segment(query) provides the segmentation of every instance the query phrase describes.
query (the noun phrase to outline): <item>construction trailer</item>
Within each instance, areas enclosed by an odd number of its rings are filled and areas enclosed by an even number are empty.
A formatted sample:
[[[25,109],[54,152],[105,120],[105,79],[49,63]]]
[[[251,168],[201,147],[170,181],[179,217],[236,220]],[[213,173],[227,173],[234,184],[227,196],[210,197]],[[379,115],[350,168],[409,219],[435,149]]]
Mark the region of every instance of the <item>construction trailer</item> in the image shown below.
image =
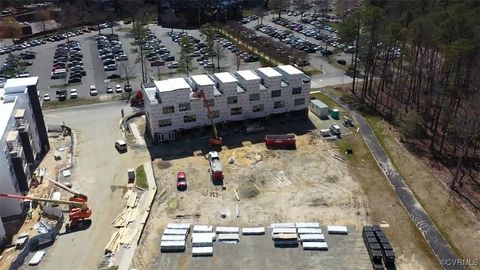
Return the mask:
[[[309,107],[312,112],[319,117],[319,118],[324,119],[328,118],[329,111],[329,107],[324,103],[319,100],[315,99],[314,99],[310,101]]]

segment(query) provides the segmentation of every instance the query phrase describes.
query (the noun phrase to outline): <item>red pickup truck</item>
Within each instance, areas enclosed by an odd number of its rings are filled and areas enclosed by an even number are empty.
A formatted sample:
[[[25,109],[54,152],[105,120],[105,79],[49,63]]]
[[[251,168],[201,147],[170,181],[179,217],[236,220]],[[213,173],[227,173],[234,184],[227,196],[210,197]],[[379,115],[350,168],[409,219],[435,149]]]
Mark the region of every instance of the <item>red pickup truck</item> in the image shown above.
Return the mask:
[[[294,135],[266,135],[265,138],[265,144],[267,148],[276,148],[281,147],[291,149],[295,149],[296,147],[296,140]]]

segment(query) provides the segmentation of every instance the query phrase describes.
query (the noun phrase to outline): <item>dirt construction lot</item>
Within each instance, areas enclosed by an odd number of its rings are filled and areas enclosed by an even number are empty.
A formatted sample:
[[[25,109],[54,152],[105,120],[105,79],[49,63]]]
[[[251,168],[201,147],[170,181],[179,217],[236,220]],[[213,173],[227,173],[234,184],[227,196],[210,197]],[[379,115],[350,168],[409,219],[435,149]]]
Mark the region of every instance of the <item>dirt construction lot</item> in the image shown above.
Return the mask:
[[[361,229],[363,225],[372,223],[372,212],[362,187],[349,169],[348,162],[338,158],[337,144],[325,140],[319,136],[317,127],[322,125],[321,121],[311,116],[309,121],[298,121],[295,125],[297,140],[297,150],[268,150],[261,139],[264,135],[248,136],[234,133],[227,137],[234,145],[227,141],[220,154],[224,170],[226,190],[212,184],[208,170],[208,163],[204,156],[208,149],[197,150],[198,145],[206,144],[206,138],[185,139],[157,146],[158,153],[151,152],[152,156],[162,156],[152,161],[159,191],[134,261],[134,266],[140,269],[149,269],[162,266],[173,269],[258,269],[302,269],[367,269],[371,267],[366,249],[361,238]],[[188,244],[186,253],[174,254],[160,254],[160,237],[168,222],[239,226],[265,226],[277,222],[306,222],[317,221],[323,226],[332,225],[348,225],[351,231],[346,241],[340,241],[327,237],[331,250],[321,253],[304,252],[301,248],[291,250],[274,248],[268,236],[259,238],[242,237],[238,245],[215,244],[213,258],[192,258]],[[404,253],[402,245],[397,255],[397,269],[423,269],[422,264],[414,258],[417,246]],[[186,171],[189,189],[184,192],[177,191],[175,184],[177,171]],[[288,126],[268,127],[269,132],[280,134]],[[235,198],[234,188],[240,197],[239,201]],[[325,268],[318,268],[322,261]],[[394,250],[397,244],[392,240]]]

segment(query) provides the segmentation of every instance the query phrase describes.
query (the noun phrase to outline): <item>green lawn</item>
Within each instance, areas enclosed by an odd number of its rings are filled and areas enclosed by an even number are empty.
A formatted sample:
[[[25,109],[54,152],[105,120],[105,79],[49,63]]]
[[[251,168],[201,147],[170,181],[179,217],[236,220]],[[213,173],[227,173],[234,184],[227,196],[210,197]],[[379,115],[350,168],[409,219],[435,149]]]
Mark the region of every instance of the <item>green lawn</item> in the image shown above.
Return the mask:
[[[137,188],[144,189],[144,190],[148,188],[148,183],[146,178],[146,174],[143,165],[141,165],[137,167],[136,172],[136,179],[135,184]]]

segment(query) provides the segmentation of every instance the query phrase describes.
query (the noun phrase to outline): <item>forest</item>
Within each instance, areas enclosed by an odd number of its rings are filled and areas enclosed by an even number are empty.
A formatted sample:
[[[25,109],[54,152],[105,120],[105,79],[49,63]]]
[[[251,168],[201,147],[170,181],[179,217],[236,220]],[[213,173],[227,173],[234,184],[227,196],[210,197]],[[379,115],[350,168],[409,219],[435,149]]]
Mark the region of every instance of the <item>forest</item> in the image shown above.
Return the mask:
[[[480,181],[478,174],[480,167],[480,118],[478,117],[480,100],[480,1],[432,1],[423,0],[419,1],[368,1],[339,24],[339,33],[343,40],[356,46],[352,61],[354,80],[351,91],[362,105],[380,115],[398,127],[403,142],[419,153],[426,155],[433,160],[440,162],[451,170],[450,189],[466,199],[475,209],[480,210]]]

